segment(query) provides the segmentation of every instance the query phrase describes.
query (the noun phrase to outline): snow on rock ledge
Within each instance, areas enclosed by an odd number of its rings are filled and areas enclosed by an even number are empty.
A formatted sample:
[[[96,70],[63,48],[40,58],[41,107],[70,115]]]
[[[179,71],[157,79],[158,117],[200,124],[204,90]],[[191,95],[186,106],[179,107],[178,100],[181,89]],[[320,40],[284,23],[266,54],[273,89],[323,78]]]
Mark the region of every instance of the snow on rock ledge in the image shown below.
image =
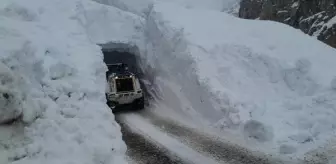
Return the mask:
[[[165,73],[163,78],[169,79],[176,83],[169,86],[176,89],[173,93],[183,97],[183,104],[195,115],[200,116],[215,126],[235,133],[239,132],[242,136],[263,137],[258,142],[271,145],[272,149],[265,151],[303,157],[304,153],[327,143],[336,131],[336,107],[334,84],[335,71],[336,51],[329,47],[301,33],[297,30],[280,23],[242,20],[224,13],[213,11],[197,9],[188,9],[169,3],[156,3],[149,14],[147,25],[148,50],[152,48],[153,52],[148,54],[147,59],[153,59],[148,62],[156,68],[161,68]],[[249,120],[258,120],[259,134],[252,134],[251,129],[242,127],[250,127]],[[162,95],[173,102],[171,92],[161,83],[161,89],[168,91]],[[262,147],[259,143],[258,148]]]
[[[0,7],[0,88],[0,122],[6,122],[12,119],[16,119],[18,123],[0,126],[0,163],[27,164],[57,164],[61,163],[88,164],[101,163],[99,164],[125,163],[124,158],[126,147],[122,139],[119,125],[115,122],[114,117],[105,102],[105,73],[107,69],[103,62],[103,56],[99,47],[92,42],[87,34],[87,30],[79,20],[84,14],[81,5],[85,8],[101,7],[100,5],[90,1],[64,0],[53,0],[49,1],[39,0],[26,1],[22,0],[3,1]],[[6,136],[4,129],[11,129],[15,129],[10,137]],[[18,128],[17,124],[22,124],[23,128]],[[119,24],[122,25],[122,19],[119,17]],[[106,10],[115,10],[111,8]]]

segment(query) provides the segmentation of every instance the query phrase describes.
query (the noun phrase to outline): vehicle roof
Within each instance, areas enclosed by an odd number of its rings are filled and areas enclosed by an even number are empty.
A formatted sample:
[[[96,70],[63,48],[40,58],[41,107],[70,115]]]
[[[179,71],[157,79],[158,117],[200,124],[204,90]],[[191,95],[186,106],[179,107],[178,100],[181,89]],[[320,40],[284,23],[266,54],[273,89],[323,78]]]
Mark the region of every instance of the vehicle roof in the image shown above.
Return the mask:
[[[135,74],[129,71],[109,71],[107,72],[108,76],[114,73],[114,76],[130,76]]]
[[[120,66],[125,65],[127,64],[121,63],[114,63],[112,64],[105,64],[108,66],[112,66],[119,65]]]
[[[131,72],[127,69],[124,68],[128,68],[127,64],[123,63],[114,63],[112,64],[106,64],[109,70],[106,74],[108,75],[106,76],[111,76],[109,75],[114,74],[114,77],[119,76],[128,76],[135,75],[135,74]]]

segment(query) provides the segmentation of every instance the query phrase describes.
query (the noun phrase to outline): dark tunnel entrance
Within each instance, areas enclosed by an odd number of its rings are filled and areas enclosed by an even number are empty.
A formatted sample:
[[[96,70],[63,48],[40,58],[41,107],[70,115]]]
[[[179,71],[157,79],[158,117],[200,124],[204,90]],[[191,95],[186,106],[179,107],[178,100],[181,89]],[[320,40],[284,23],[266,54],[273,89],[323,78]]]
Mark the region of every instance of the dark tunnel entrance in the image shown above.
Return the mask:
[[[139,67],[140,65],[140,54],[139,49],[135,46],[127,44],[121,43],[109,43],[100,45],[101,47],[102,52],[104,56],[104,60],[105,64],[111,64],[122,63],[127,64],[129,71],[133,73],[140,79],[140,83],[141,87],[143,90],[145,98],[145,103],[148,107],[149,104],[149,100],[153,99],[153,98],[149,92],[148,86],[145,85],[143,81],[144,80],[148,81],[149,75],[144,74],[143,70]]]
[[[140,72],[139,68],[136,67],[137,63],[137,61],[135,55],[129,52],[123,52],[115,50],[108,50],[102,49],[102,51],[104,55],[104,62],[107,64],[123,63],[128,65],[130,71],[138,75],[139,77]]]

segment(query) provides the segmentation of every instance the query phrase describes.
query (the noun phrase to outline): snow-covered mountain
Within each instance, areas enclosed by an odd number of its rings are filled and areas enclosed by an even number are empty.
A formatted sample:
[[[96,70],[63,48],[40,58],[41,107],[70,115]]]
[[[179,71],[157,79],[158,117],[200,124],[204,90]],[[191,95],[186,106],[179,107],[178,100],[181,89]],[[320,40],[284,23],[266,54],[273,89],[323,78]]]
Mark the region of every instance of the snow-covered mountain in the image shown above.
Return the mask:
[[[307,152],[317,151],[323,153],[333,147],[336,123],[336,77],[335,69],[336,50],[282,23],[240,19],[222,11],[231,8],[235,1],[201,1],[179,0],[171,1],[159,0],[155,1],[117,0],[29,0],[4,0],[0,5],[0,48],[1,66],[0,122],[7,122],[0,125],[0,163],[26,164],[59,163],[97,164],[128,163],[124,158],[126,147],[121,138],[120,128],[105,102],[105,68],[99,44],[110,42],[136,46],[139,50],[141,68],[151,79],[145,79],[147,87],[156,99],[149,110],[183,121],[218,132],[222,137],[250,148],[281,156],[304,158]],[[327,154],[322,158],[331,159],[333,154]]]
[[[285,23],[301,30],[305,33],[314,37],[322,41],[331,46],[336,48],[336,0],[284,0],[280,1],[266,0],[242,0],[240,4],[239,17],[249,19],[253,19],[272,20],[280,22]]]

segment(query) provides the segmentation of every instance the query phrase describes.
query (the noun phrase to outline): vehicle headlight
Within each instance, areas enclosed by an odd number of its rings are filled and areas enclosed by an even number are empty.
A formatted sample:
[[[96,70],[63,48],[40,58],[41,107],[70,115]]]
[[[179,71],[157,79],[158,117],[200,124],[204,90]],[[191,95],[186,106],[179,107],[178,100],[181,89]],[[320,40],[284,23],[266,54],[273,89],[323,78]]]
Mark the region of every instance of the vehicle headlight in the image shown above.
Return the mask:
[[[110,94],[109,97],[110,98],[115,98],[119,95],[114,94]]]

